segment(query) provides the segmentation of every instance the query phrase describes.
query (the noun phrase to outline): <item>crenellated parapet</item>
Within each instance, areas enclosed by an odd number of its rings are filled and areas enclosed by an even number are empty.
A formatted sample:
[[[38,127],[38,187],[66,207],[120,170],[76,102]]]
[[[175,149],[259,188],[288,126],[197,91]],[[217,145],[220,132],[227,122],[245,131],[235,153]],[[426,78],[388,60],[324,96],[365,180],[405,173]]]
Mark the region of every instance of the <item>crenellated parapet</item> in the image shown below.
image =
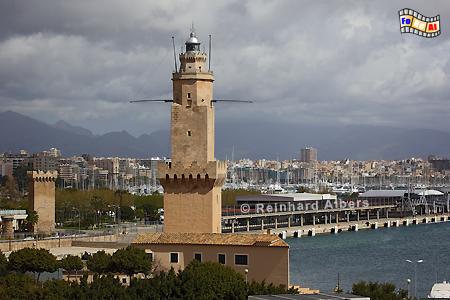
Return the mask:
[[[195,161],[189,164],[166,162],[160,162],[158,166],[158,177],[161,184],[164,188],[176,185],[186,185],[190,186],[197,185],[203,185],[211,187],[214,186],[222,186],[226,178],[227,166],[225,161],[212,161],[200,164]]]
[[[56,171],[46,171],[48,172],[40,171],[28,171],[27,174],[29,181],[38,182],[55,182],[58,176],[58,172]]]
[[[185,53],[181,53],[179,56],[181,63],[186,62],[194,63],[195,62],[206,62],[207,56],[207,54],[205,53],[191,52],[187,52]]]
[[[185,73],[202,73],[207,71],[206,65],[207,57],[206,53],[202,53],[197,51],[188,51],[179,55],[180,63],[180,68],[178,73],[182,74]]]

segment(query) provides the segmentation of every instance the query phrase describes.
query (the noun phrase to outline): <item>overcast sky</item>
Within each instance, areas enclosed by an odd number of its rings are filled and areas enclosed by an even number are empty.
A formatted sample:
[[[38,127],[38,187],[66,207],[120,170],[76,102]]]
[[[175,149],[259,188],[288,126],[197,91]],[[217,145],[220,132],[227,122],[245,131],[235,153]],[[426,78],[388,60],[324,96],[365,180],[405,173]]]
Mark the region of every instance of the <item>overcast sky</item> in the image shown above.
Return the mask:
[[[178,52],[186,39],[193,20],[203,47],[207,45],[208,33],[213,35],[212,66],[215,75],[214,98],[247,99],[255,101],[254,105],[216,104],[217,122],[232,122],[238,119],[247,121],[250,127],[254,121],[324,124],[380,124],[400,127],[431,128],[450,131],[450,41],[447,29],[450,17],[450,1],[296,1],[124,1],[0,0],[0,111],[11,110],[50,122],[61,120],[90,129],[96,133],[125,130],[137,135],[168,127],[170,108],[169,104],[128,104],[129,99],[171,97],[171,73],[174,67],[170,36],[175,36]],[[428,39],[399,32],[398,10],[406,5],[428,16],[441,15],[442,34],[438,38]]]

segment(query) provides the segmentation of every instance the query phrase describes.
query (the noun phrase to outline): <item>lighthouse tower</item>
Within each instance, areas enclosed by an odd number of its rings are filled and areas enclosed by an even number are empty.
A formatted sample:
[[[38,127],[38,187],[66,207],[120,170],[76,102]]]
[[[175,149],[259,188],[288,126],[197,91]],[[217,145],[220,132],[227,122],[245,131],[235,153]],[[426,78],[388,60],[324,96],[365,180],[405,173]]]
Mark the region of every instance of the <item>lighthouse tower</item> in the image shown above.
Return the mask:
[[[192,28],[189,39],[185,42],[185,52],[179,55],[180,63],[180,68],[173,73],[173,102],[171,112],[171,163],[159,163],[158,170],[159,180],[164,189],[164,232],[188,232],[221,233],[221,189],[226,176],[226,166],[225,162],[216,161],[214,155],[214,123],[213,90],[213,73],[206,68],[207,54],[200,51],[200,43]]]

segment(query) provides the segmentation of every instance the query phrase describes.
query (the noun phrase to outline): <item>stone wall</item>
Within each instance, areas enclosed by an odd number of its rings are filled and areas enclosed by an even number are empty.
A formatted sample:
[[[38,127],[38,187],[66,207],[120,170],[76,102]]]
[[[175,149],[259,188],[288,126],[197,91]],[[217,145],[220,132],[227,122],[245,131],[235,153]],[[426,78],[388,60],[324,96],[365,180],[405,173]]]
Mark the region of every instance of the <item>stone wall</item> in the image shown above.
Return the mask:
[[[14,251],[19,250],[25,248],[42,248],[47,249],[63,247],[72,247],[74,242],[78,241],[93,242],[117,242],[117,235],[104,235],[102,236],[80,237],[61,238],[38,240],[30,240],[28,241],[20,240],[0,241],[0,250],[3,252]]]

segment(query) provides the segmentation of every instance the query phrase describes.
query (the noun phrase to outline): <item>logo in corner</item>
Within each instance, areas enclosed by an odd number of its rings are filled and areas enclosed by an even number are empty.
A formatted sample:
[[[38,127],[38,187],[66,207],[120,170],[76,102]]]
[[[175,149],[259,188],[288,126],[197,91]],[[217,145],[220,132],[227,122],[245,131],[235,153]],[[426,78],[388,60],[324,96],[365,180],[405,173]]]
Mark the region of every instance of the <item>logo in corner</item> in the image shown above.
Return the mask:
[[[441,32],[440,23],[440,15],[432,17],[428,17],[424,16],[416,11],[411,9],[406,8],[399,11],[400,30],[402,34],[405,33],[410,33],[418,35],[424,37],[429,38],[433,38],[439,36]]]

